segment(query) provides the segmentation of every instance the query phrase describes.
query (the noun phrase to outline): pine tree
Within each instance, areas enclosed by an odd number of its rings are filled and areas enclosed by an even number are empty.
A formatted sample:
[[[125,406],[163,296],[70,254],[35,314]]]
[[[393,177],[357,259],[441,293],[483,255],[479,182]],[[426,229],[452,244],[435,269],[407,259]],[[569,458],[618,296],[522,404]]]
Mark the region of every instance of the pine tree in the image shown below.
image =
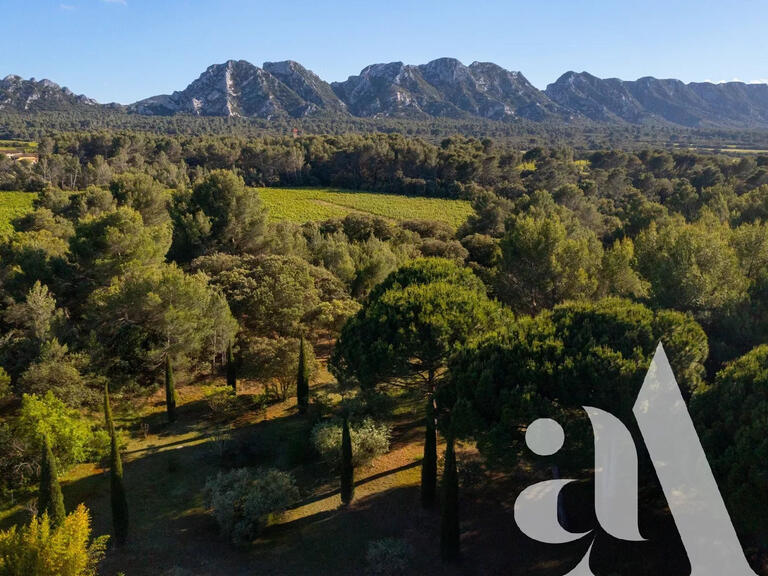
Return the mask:
[[[173,372],[170,354],[166,354],[165,384],[167,415],[169,422],[174,422],[176,419],[176,396]]]
[[[231,343],[227,346],[226,367],[227,385],[232,388],[232,389],[235,394],[237,393],[237,381],[235,361]]]
[[[455,562],[459,560],[460,554],[459,501],[458,503],[459,492],[458,477],[453,435],[448,435],[445,455],[445,466],[443,476],[442,510],[441,525],[441,557],[444,562]]]
[[[123,478],[123,470],[116,433],[112,417],[109,395],[108,384],[105,388],[104,404],[106,427],[110,434],[111,443],[110,462],[111,500],[113,527],[116,545],[120,546],[124,545],[127,539],[129,520],[129,514]]]
[[[40,516],[47,512],[52,526],[57,526],[66,518],[66,513],[60,485],[58,480],[56,462],[51,449],[48,437],[44,435],[42,448],[41,463],[40,482],[37,508]]]
[[[340,491],[341,499],[343,504],[347,505],[352,501],[354,494],[354,473],[352,447],[348,418],[345,416],[343,424],[342,435],[342,455],[341,468]]]
[[[309,404],[309,372],[306,359],[305,342],[303,336],[300,341],[297,376],[297,403],[299,411],[302,414],[306,412]]]
[[[428,396],[426,406],[426,419],[425,417],[426,428],[425,441],[421,475],[421,497],[423,507],[430,508],[434,506],[436,497],[437,471],[437,436],[435,418],[434,400],[431,394]]]

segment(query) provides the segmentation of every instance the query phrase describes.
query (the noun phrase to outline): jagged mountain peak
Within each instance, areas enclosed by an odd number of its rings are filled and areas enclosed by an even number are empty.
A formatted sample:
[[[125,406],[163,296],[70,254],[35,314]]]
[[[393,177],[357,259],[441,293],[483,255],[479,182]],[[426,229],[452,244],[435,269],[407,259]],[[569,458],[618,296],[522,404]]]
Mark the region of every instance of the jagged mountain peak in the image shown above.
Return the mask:
[[[264,62],[264,69],[275,77],[308,103],[311,108],[311,112],[327,111],[334,114],[346,113],[346,106],[336,95],[330,85],[313,72],[294,60],[286,60],[278,62]]]
[[[142,114],[157,114],[162,115],[185,113],[207,116],[236,116],[270,118],[283,116],[301,117],[320,112],[327,108],[338,112],[343,110],[329,86],[312,73],[297,63],[267,63],[263,69],[245,60],[232,60],[212,65],[184,90],[143,100],[131,106],[132,111]]]
[[[576,111],[593,120],[601,122],[627,122],[631,123],[654,122],[669,123],[691,127],[719,126],[724,127],[747,127],[768,126],[768,90],[761,90],[759,86],[740,83],[685,83],[677,79],[659,79],[648,75],[633,81],[626,81],[615,78],[602,79],[586,72],[570,72],[564,73],[556,82],[547,86],[545,92],[549,98],[561,105]]]
[[[236,116],[265,118],[292,117],[297,118],[314,115],[425,119],[438,117],[504,120],[561,121],[588,120],[604,123],[661,123],[691,127],[744,128],[768,128],[768,85],[731,82],[717,84],[706,82],[685,83],[676,79],[647,76],[630,81],[613,78],[600,78],[588,72],[567,71],[542,91],[533,86],[521,72],[509,70],[492,62],[473,61],[469,66],[454,58],[442,57],[420,65],[413,65],[398,61],[370,64],[343,82],[328,83],[295,60],[265,62],[261,68],[245,60],[232,59],[211,65],[183,90],[142,100],[124,108],[131,112],[149,115],[193,114],[204,116]],[[0,80],[0,111],[19,112],[95,109],[95,101],[79,96],[49,80],[24,79],[11,73]]]
[[[469,66],[454,58],[439,58],[422,65],[407,65],[400,61],[368,65],[356,76],[352,76],[344,82],[332,84],[333,89],[353,114],[363,116],[432,117],[452,117],[456,118],[478,116],[491,119],[520,118],[541,119],[548,116],[565,114],[543,94],[529,83],[519,72],[510,72],[495,64],[476,62]]]
[[[77,95],[67,88],[59,85],[48,79],[38,80],[34,78],[26,80],[17,75],[9,74],[0,81],[0,111],[32,112],[43,111],[65,111],[90,108],[97,105],[96,101],[83,95]]]

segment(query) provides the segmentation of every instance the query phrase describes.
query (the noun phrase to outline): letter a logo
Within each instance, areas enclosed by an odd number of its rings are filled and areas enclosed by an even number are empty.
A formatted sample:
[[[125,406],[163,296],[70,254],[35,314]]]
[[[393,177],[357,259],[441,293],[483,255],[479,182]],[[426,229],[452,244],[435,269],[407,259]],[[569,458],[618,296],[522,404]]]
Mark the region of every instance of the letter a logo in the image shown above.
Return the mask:
[[[682,395],[662,346],[659,344],[633,409],[641,433],[691,564],[691,576],[756,576],[747,562]],[[593,427],[595,448],[595,513],[601,528],[615,538],[631,541],[643,541],[638,525],[638,457],[630,432],[616,417],[598,408],[584,407]],[[542,482],[526,488],[517,498],[514,509],[516,523],[526,535],[541,542],[555,544],[573,542],[591,533],[570,533],[559,524],[557,515],[558,497],[563,488],[575,480],[562,479]],[[544,456],[555,454],[564,444],[564,431],[555,420],[541,419],[529,425],[525,442],[534,453]],[[594,576],[589,565],[591,545],[583,560],[565,576]]]

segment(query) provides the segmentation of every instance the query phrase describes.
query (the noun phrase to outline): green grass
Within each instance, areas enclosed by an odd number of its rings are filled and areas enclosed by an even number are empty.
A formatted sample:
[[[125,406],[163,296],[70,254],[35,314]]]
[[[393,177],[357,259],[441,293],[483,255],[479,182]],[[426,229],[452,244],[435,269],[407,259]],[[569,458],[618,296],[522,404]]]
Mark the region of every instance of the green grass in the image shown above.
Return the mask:
[[[31,210],[33,201],[37,195],[33,193],[10,191],[0,191],[0,238],[7,237],[13,230],[11,222],[14,219],[25,214]]]
[[[425,219],[445,222],[456,228],[463,224],[472,211],[469,201],[436,198],[414,197],[386,194],[348,191],[337,189],[299,189],[257,188],[259,195],[269,210],[270,220],[275,221],[287,220],[299,223],[324,220],[332,218],[342,218],[346,215],[353,212],[365,213],[393,220]]]

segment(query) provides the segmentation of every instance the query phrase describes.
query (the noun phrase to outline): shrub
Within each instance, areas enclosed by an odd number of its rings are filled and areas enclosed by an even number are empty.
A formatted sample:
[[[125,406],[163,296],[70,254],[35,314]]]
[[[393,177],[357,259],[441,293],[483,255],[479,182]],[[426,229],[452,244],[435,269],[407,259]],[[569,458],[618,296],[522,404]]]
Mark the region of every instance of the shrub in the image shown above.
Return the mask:
[[[38,359],[33,362],[20,377],[18,387],[19,391],[42,396],[49,391],[68,405],[74,407],[95,403],[98,397],[90,386],[93,382],[93,377],[84,376],[89,360],[85,354],[73,354],[68,351],[68,347],[54,339],[43,345]]]
[[[273,399],[284,401],[291,395],[296,393],[297,371],[299,360],[300,342],[299,338],[288,338],[278,337],[268,338],[254,337],[244,341],[242,356],[245,370],[265,383],[265,388]],[[317,363],[311,346],[305,346],[305,367],[310,381],[317,369]]]
[[[10,398],[13,394],[10,377],[4,369],[0,366],[0,402]]]
[[[411,560],[412,552],[411,548],[406,540],[394,538],[386,538],[369,542],[367,549],[366,558],[368,565],[368,573],[374,576],[397,576],[405,574],[409,566]]]
[[[69,408],[49,391],[42,397],[24,394],[21,409],[15,428],[15,436],[22,440],[32,453],[38,454],[41,449],[42,436],[48,437],[59,468],[62,471],[74,464],[98,458],[108,453],[110,440],[107,431],[97,429],[76,410]]]
[[[226,473],[220,473],[215,477],[209,479],[204,488],[205,503],[212,511],[220,527],[222,534],[238,544],[250,541],[281,514],[289,506],[298,499],[299,494],[292,475],[275,469],[262,469],[252,472],[247,469],[239,469]]]
[[[108,536],[102,536],[90,542],[91,530],[91,522],[88,510],[81,504],[74,512],[68,515],[58,527],[52,527],[46,514],[41,518],[33,518],[28,525],[20,529],[13,527],[5,531],[0,531],[0,575],[49,576],[96,576],[96,568],[104,553]]]
[[[389,451],[389,445],[391,433],[390,427],[384,424],[378,424],[370,418],[366,418],[359,423],[350,427],[353,457],[353,465],[357,467],[368,463],[375,458]],[[311,435],[313,446],[322,459],[335,469],[341,464],[342,423],[338,420],[329,420],[320,422],[314,426]]]
[[[214,417],[226,418],[236,414],[238,407],[238,400],[232,387],[228,385],[226,386],[214,386],[206,386],[203,391],[207,403]]]

